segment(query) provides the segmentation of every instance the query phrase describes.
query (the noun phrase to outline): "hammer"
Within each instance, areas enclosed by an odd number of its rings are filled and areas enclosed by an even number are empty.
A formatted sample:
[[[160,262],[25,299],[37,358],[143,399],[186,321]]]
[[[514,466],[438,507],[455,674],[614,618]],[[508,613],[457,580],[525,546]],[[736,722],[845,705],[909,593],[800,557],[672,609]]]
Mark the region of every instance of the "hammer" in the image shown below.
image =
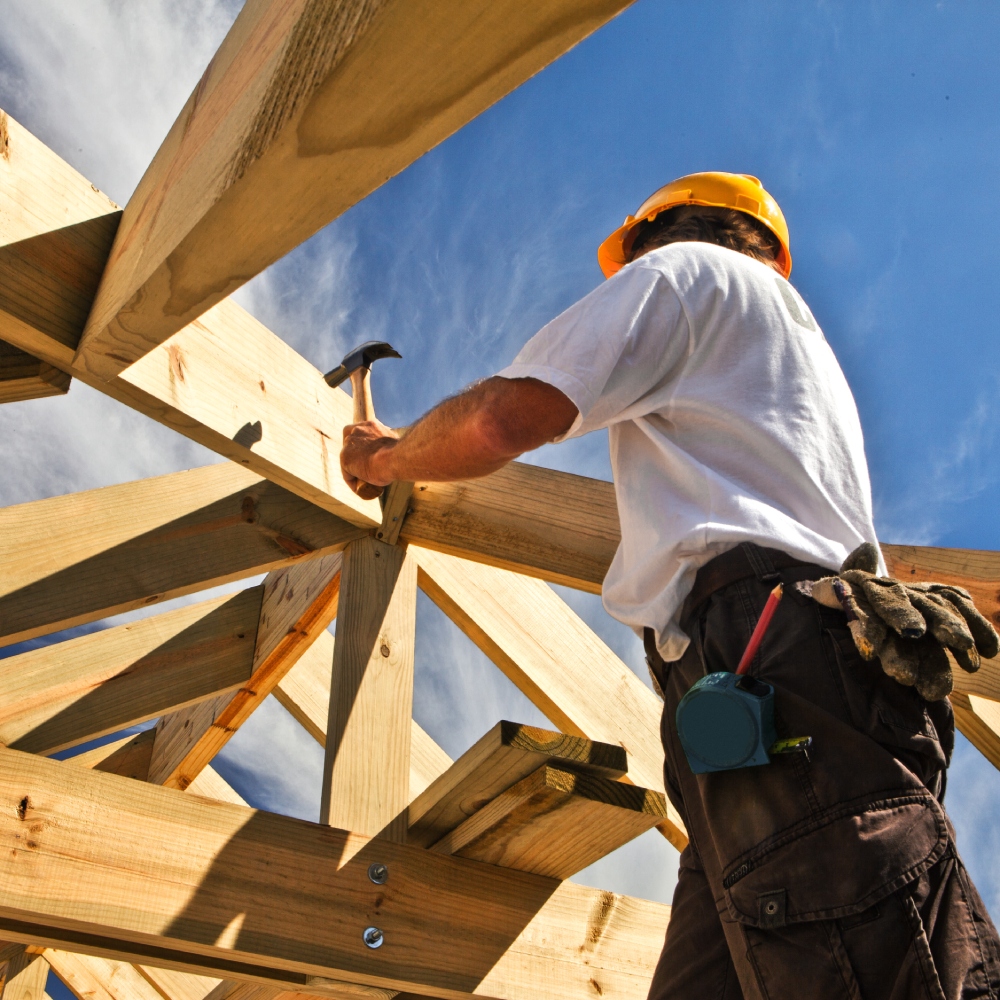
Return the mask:
[[[353,395],[353,423],[359,423],[375,419],[374,409],[370,386],[370,368],[374,361],[388,357],[401,358],[400,354],[386,342],[376,341],[368,341],[348,352],[339,366],[326,374],[324,379],[333,389],[350,377]],[[383,488],[368,484],[362,484],[358,494],[364,499],[374,499],[381,494]]]

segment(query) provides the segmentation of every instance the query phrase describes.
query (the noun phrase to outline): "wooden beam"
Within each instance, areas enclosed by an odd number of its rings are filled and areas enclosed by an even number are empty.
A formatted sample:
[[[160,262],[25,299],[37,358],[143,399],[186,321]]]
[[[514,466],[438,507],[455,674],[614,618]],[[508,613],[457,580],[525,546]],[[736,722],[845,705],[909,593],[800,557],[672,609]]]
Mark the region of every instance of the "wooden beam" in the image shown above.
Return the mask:
[[[13,940],[291,989],[308,989],[314,977],[446,998],[474,995],[510,1000],[545,1000],[644,995],[662,946],[668,907],[381,840],[372,841],[317,824],[228,805],[10,750],[0,750],[0,936]],[[375,951],[363,946],[362,934],[369,925],[383,930],[384,945]],[[386,884],[372,884],[367,869],[374,862],[388,866]]]
[[[49,963],[40,955],[27,952],[23,950],[8,959],[0,994],[1,1000],[43,1000],[49,971]]]
[[[5,645],[340,550],[349,541],[364,532],[257,476],[231,464],[222,464],[0,509],[0,645]]]
[[[111,378],[252,278],[623,9],[629,0],[544,0],[528,5],[518,0],[470,0],[446,9],[433,1],[353,0],[333,6],[319,0],[260,0],[244,7],[127,205],[80,347],[78,361],[101,378]]]
[[[344,391],[328,389],[319,371],[238,306],[227,299],[180,332],[122,378],[105,382],[72,365],[76,347],[118,218],[106,219],[108,202],[86,180],[15,121],[5,117],[8,156],[0,165],[0,338],[103,391],[131,407],[360,526],[370,528],[381,522],[378,502],[360,500],[342,483],[336,459],[343,425],[351,419],[351,401]],[[84,240],[76,266],[65,246],[63,219],[111,231],[106,240]],[[43,275],[37,281],[24,274],[25,268]]]
[[[53,366],[12,345],[0,340],[0,403],[14,402],[65,394],[69,388],[71,377]]]
[[[32,753],[50,753],[237,689],[250,680],[263,587],[255,587],[237,594],[220,597],[163,614],[33,650],[0,660],[0,743]]]
[[[409,784],[417,578],[416,561],[401,548],[370,538],[351,543],[343,555],[343,598],[337,624],[337,638],[334,649],[321,808],[321,821],[343,829],[405,842]]]
[[[613,483],[513,462],[498,472],[480,479],[450,483],[418,483],[410,499],[411,512],[405,520],[400,536],[403,541],[600,594],[601,584],[620,541],[620,529]]]
[[[333,637],[328,631],[320,634],[291,670],[285,675],[272,692],[276,698],[321,746],[325,747],[328,721],[334,642]],[[420,793],[452,764],[451,758],[438,745],[415,721],[411,719],[409,790],[411,799]]]
[[[56,974],[79,1000],[164,1000],[162,994],[142,976],[136,968],[125,962],[48,947],[44,954]]]
[[[975,695],[953,692],[951,698],[957,727],[994,767],[1000,769],[1000,704]]]
[[[407,842],[415,846],[430,847],[496,797],[546,764],[555,764],[570,768],[577,767],[610,778],[622,777],[627,771],[626,753],[620,747],[501,720],[422,793],[414,798],[409,807],[409,825]]]
[[[222,981],[215,977],[199,976],[168,969],[161,969],[150,966],[135,966],[138,972],[156,991],[163,1000],[204,1000]]]
[[[477,644],[562,732],[622,746],[628,754],[628,777],[640,786],[663,792],[663,753],[659,737],[661,702],[639,679],[545,583],[504,570],[411,546],[420,568],[419,585],[444,612]],[[668,819],[659,829],[680,850],[688,841],[680,816],[668,802]]]
[[[434,852],[464,857],[560,879],[572,876],[666,819],[665,795],[588,773],[578,773],[544,765],[488,802],[432,846]]]
[[[0,110],[0,133],[4,152],[0,156],[0,337],[53,364],[52,354],[61,354],[64,366],[72,360],[121,217],[120,208],[6,114]]]
[[[271,573],[265,581],[250,680],[237,691],[161,717],[157,723],[148,778],[149,782],[185,789],[220,750],[319,634],[323,632],[337,615],[342,556],[336,553]]]

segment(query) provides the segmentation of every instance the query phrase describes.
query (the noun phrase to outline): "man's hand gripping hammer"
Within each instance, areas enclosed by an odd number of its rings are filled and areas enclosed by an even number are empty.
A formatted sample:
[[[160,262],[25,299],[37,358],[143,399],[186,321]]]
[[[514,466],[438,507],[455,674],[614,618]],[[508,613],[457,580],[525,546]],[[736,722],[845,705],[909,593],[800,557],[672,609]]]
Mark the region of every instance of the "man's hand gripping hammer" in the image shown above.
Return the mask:
[[[370,369],[374,361],[388,357],[401,358],[400,354],[386,342],[368,341],[349,352],[338,367],[324,375],[324,379],[330,387],[336,387],[349,378],[352,384],[353,400],[353,423],[359,423],[374,420],[375,416],[370,387]],[[383,493],[383,487],[365,483],[356,492],[364,499],[375,499]]]

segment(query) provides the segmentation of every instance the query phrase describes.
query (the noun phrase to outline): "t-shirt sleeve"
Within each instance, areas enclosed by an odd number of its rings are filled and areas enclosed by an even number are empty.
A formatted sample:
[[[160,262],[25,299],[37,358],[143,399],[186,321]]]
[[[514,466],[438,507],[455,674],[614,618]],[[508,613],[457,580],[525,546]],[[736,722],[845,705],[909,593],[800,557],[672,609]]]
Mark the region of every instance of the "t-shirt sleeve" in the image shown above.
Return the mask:
[[[511,365],[496,374],[506,378],[535,378],[557,387],[575,404],[580,414],[562,440],[596,430],[626,419],[635,419],[663,404],[661,390],[674,377],[690,350],[690,330],[679,295],[661,271],[635,262],[598,287],[543,328],[522,349]]]

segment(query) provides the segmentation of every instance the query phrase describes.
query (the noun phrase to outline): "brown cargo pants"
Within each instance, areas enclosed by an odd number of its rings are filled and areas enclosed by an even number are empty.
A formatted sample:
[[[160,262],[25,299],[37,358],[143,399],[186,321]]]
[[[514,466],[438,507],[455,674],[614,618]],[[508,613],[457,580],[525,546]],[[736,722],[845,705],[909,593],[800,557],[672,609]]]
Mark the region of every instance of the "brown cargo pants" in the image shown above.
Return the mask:
[[[953,830],[940,804],[954,737],[954,718],[948,701],[930,704],[858,656],[842,615],[801,596],[790,583],[819,576],[819,568],[796,565],[775,572],[767,550],[752,547],[748,561],[757,574],[722,586],[684,616],[681,623],[693,641],[681,660],[657,666],[665,699],[662,727],[667,793],[686,821],[692,843],[683,853],[665,945],[649,992],[650,1000],[965,1000],[1000,997],[1000,938],[956,851]],[[775,756],[769,765],[701,775],[691,774],[673,723],[677,704],[693,682],[707,672],[735,669],[772,587],[779,577],[785,582],[785,595],[750,672],[774,687],[777,737],[812,735],[814,744],[807,753]]]

